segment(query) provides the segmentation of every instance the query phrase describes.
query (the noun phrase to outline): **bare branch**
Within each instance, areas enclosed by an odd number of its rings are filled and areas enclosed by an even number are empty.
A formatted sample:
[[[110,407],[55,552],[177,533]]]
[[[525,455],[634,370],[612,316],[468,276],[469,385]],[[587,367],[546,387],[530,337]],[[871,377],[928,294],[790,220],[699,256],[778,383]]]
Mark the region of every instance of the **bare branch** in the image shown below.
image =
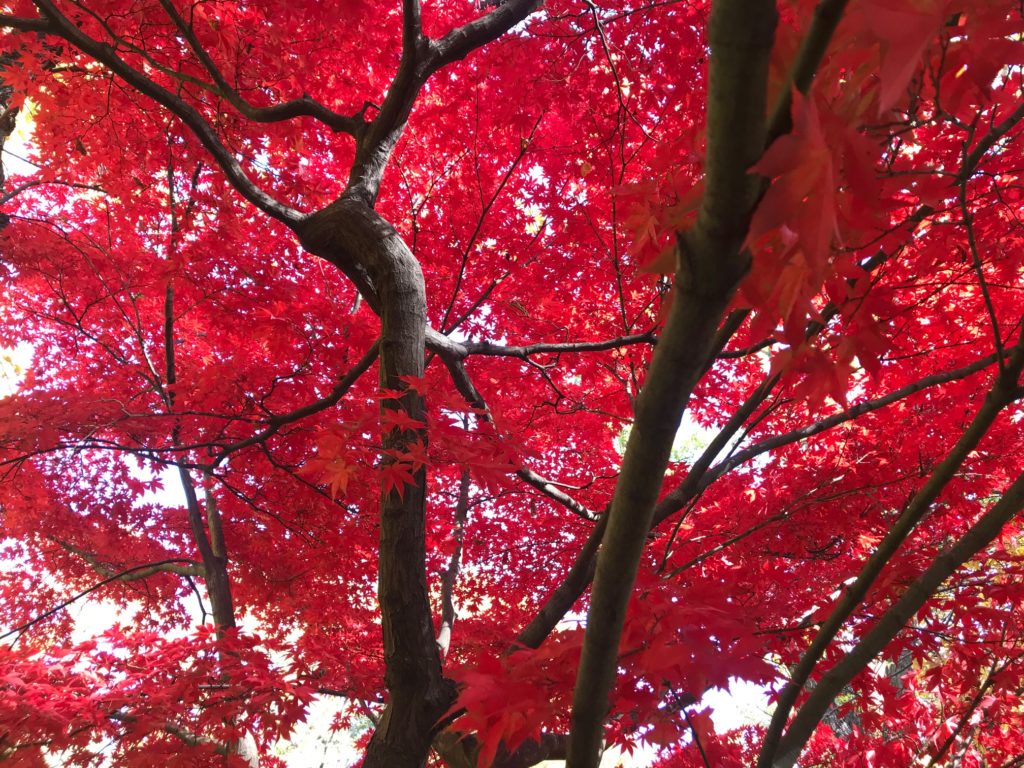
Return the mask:
[[[462,343],[466,356],[472,355],[513,357],[525,360],[534,355],[548,353],[606,351],[632,345],[648,344],[653,346],[656,342],[656,337],[653,331],[624,336],[601,341],[591,342],[539,343],[522,346],[507,346],[484,342],[467,341]]]

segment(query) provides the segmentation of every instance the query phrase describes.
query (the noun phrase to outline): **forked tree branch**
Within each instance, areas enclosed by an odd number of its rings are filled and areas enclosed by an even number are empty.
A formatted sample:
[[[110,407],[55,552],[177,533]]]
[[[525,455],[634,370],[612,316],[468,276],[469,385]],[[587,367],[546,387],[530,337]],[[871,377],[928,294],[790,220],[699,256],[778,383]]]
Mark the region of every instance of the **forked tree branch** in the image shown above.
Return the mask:
[[[485,15],[451,31],[439,40],[430,40],[422,34],[420,0],[403,0],[402,58],[377,116],[358,137],[356,156],[349,177],[345,194],[359,199],[371,207],[375,204],[383,176],[392,152],[402,134],[420,92],[431,75],[454,61],[464,58],[475,50],[496,39],[526,18],[540,4],[540,0],[511,0]]]
[[[736,452],[716,464],[711,464],[735,433],[733,426],[740,418],[734,417],[707,447],[680,483],[656,504],[652,528],[656,527],[686,506],[690,505],[718,479],[737,467],[771,451],[810,438],[922,391],[974,375],[995,363],[997,355],[989,355],[961,368],[926,377],[880,397],[853,405],[843,411],[786,433],[765,439]],[[604,531],[603,522],[599,522],[585,542],[564,579],[546,600],[534,618],[520,634],[516,643],[528,647],[538,647],[583,594],[593,577],[596,554]],[[756,399],[750,398],[740,410],[749,413]]]
[[[940,385],[967,378],[994,364],[999,356],[992,354],[954,370],[925,377],[880,397],[858,403],[842,411],[788,432],[767,438],[735,452],[729,457],[710,468],[706,473],[691,478],[692,470],[681,484],[668,493],[658,504],[655,515],[655,526],[692,501],[696,493],[704,490],[717,479],[733,469],[773,450],[804,440],[902,400],[914,394]]]

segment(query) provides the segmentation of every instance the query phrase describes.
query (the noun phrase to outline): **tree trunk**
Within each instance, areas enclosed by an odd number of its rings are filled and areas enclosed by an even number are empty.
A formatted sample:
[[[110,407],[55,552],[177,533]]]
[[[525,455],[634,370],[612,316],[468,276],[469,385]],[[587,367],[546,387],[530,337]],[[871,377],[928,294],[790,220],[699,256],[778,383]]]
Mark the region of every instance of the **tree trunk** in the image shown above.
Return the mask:
[[[425,569],[425,468],[414,472],[414,482],[401,489],[381,490],[378,587],[389,703],[369,745],[364,764],[369,768],[419,768],[425,764],[437,722],[455,699],[455,685],[443,678],[439,653],[435,642]],[[381,412],[398,410],[421,422],[425,416],[422,396],[409,387],[407,377],[423,376],[426,321],[425,287],[419,264],[394,228],[357,195],[348,194],[303,221],[295,228],[305,249],[336,264],[354,283],[381,319],[380,388],[403,393],[398,398],[381,400]],[[395,430],[383,436],[383,465],[396,461],[394,455],[416,441],[427,441],[426,431],[422,429]]]

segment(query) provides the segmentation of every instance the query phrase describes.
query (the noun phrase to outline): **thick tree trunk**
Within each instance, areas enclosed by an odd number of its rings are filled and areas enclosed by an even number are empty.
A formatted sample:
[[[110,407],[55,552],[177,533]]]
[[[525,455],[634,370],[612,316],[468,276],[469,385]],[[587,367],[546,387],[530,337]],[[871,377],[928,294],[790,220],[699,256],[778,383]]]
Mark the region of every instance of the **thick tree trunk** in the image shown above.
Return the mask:
[[[380,602],[389,704],[369,744],[364,764],[369,768],[421,768],[425,763],[438,720],[455,700],[454,683],[444,679],[435,639],[425,571],[425,469],[415,471],[413,483],[401,489],[381,490],[378,592]],[[426,308],[424,281],[418,262],[393,227],[374,211],[367,200],[348,193],[331,205],[307,218],[296,229],[304,248],[335,264],[349,276],[381,319],[380,382],[382,389],[403,392],[399,398],[382,400],[381,411],[398,410],[419,421],[425,417],[422,396],[409,387],[407,377],[423,376]],[[391,463],[410,443],[427,440],[424,429],[395,430],[383,436],[384,464]]]

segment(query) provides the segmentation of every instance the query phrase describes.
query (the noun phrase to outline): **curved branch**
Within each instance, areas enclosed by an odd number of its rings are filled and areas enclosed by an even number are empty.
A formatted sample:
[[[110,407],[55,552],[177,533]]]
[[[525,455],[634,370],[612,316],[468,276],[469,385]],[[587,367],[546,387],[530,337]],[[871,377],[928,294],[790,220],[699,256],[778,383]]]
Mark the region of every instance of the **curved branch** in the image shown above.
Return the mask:
[[[464,58],[477,49],[496,39],[524,20],[541,5],[541,0],[509,0],[487,14],[449,32],[432,44],[433,55],[429,65],[431,73],[448,64]]]
[[[146,570],[177,563],[194,564],[192,560],[185,558],[172,558],[152,563],[144,564],[120,571],[69,598],[51,609],[27,622],[0,635],[0,641],[12,635],[20,635],[28,629],[61,611],[83,598],[103,587],[116,581],[124,581],[125,577]]]
[[[119,580],[125,582],[146,579],[158,573],[167,573],[189,577],[204,576],[204,570],[201,564],[196,561],[179,561],[155,564],[151,566],[127,575],[113,567],[102,562],[94,554],[54,537],[48,537],[61,547],[83,559],[100,575],[106,577],[114,576]],[[181,562],[187,562],[189,565],[182,565]]]
[[[159,0],[160,4],[209,74],[216,86],[215,92],[224,98],[245,117],[259,123],[269,123],[283,121],[299,117],[312,117],[337,132],[344,132],[356,137],[360,135],[366,126],[361,113],[354,115],[345,115],[334,111],[307,95],[300,98],[265,107],[255,107],[243,98],[228,82],[207,51],[203,48],[190,23],[185,20],[169,0]]]
[[[278,201],[260,188],[247,176],[232,152],[224,145],[212,127],[196,109],[125,62],[112,47],[88,36],[75,24],[58,10],[50,0],[33,0],[43,15],[41,31],[59,36],[106,67],[136,90],[164,107],[182,121],[195,135],[212,156],[232,186],[247,200],[268,215],[291,226],[303,220],[302,213]]]
[[[0,195],[0,205],[5,204],[29,189],[40,186],[49,185],[54,185],[105,193],[102,188],[94,185],[54,180],[33,180],[24,183],[6,193]]]

